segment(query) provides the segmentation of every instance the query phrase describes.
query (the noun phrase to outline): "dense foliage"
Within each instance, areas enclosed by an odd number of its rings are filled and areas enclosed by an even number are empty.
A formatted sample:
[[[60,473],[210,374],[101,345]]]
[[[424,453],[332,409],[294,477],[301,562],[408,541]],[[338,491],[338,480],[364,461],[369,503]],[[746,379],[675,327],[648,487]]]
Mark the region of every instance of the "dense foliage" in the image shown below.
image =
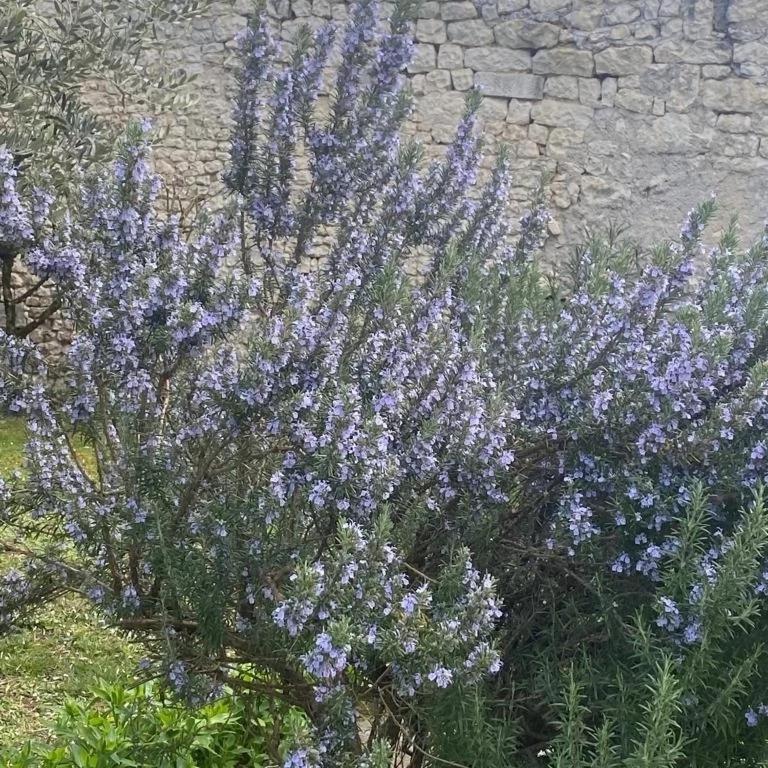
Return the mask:
[[[27,745],[21,749],[12,749],[5,758],[0,754],[0,762],[6,768],[93,768],[151,766],[158,768],[234,768],[245,765],[254,767],[268,765],[271,741],[276,736],[272,711],[266,702],[229,695],[194,711],[174,700],[155,685],[148,684],[129,689],[119,685],[102,684],[91,692],[88,700],[67,702],[57,723],[52,744]]]
[[[0,8],[0,39],[4,42],[0,59],[0,136],[26,172],[35,177],[46,171],[56,185],[69,185],[85,159],[107,157],[111,141],[115,139],[115,127],[93,108],[82,88],[91,85],[109,86],[131,105],[139,101],[147,108],[155,109],[178,105],[191,97],[178,88],[188,77],[185,72],[168,68],[161,53],[171,26],[199,14],[206,8],[206,0],[177,0],[160,3],[107,0],[56,0],[44,4],[31,0],[6,0]]]
[[[195,704],[215,696],[221,683],[266,691],[304,712],[283,747],[284,766],[385,766],[409,756],[410,764],[506,765],[549,760],[555,765],[755,765],[765,759],[766,665],[764,634],[766,515],[759,487],[766,477],[766,241],[743,251],[733,228],[707,253],[700,242],[713,202],[691,211],[678,240],[647,253],[613,238],[589,242],[558,272],[548,274],[539,256],[547,215],[539,206],[525,216],[516,238],[503,225],[508,164],[503,151],[490,179],[479,185],[480,144],[474,125],[479,98],[473,93],[446,159],[423,170],[419,149],[399,137],[408,106],[402,73],[409,56],[408,3],[399,2],[387,30],[380,30],[373,0],[359,0],[337,42],[330,27],[300,35],[285,66],[263,20],[256,16],[241,38],[227,210],[184,231],[178,220],[159,215],[146,125],[132,127],[111,173],[84,187],[78,214],[29,251],[28,262],[61,282],[78,329],[54,385],[33,346],[7,335],[0,338],[5,361],[0,396],[10,409],[26,415],[29,433],[24,477],[0,489],[7,527],[21,539],[43,532],[53,544],[30,574],[10,573],[0,594],[0,618],[9,627],[28,604],[64,587],[87,590],[113,623],[143,634],[168,685]],[[0,221],[8,234],[33,225],[35,203],[17,190],[8,165]],[[314,108],[331,52],[339,58],[329,115]],[[73,447],[74,436],[91,445],[96,470],[85,467]],[[261,670],[253,684],[230,674],[244,662]],[[297,179],[296,157],[305,156],[309,183]],[[406,264],[422,264],[417,280],[407,277]]]

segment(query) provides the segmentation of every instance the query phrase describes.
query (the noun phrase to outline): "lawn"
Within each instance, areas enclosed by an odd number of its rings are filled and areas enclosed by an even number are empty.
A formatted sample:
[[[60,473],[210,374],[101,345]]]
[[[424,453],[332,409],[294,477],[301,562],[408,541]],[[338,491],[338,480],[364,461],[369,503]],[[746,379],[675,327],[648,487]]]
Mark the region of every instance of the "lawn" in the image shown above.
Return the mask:
[[[139,658],[139,651],[121,636],[101,626],[95,614],[83,600],[72,595],[49,606],[37,616],[34,625],[22,627],[18,632],[0,638],[0,747],[16,746],[31,738],[44,738],[48,735],[55,716],[66,698],[81,695],[101,679],[109,681],[129,678]],[[24,440],[24,424],[19,419],[0,419],[0,475],[7,475],[20,465]],[[0,556],[0,573],[3,564]]]
[[[0,418],[0,476],[7,475],[15,469],[20,463],[24,442],[24,424],[21,419],[5,418]]]

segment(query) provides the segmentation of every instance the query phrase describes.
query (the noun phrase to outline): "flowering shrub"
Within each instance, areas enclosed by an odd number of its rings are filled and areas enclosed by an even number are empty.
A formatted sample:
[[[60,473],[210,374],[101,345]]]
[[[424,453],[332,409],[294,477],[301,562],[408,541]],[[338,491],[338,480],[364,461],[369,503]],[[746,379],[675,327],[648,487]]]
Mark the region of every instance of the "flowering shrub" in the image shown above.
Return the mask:
[[[687,511],[675,525],[677,546],[665,564],[656,603],[640,607],[630,626],[621,626],[607,613],[606,630],[612,637],[587,663],[578,662],[566,673],[558,715],[560,730],[549,746],[552,765],[721,765],[733,760],[745,765],[758,765],[765,757],[765,738],[762,724],[766,711],[764,701],[768,668],[763,642],[766,625],[761,583],[768,540],[768,522],[763,494],[758,492],[746,510],[735,517],[732,533],[712,537],[707,498],[701,486],[693,488]],[[597,695],[588,692],[589,686],[597,686]],[[717,537],[720,545],[709,548]]]
[[[26,414],[29,432],[25,477],[1,489],[8,529],[66,535],[64,581],[87,591],[113,622],[147,636],[158,668],[178,693],[201,704],[243,660],[260,666],[262,686],[307,713],[285,747],[284,766],[388,765],[393,752],[417,765],[437,758],[489,766],[555,741],[555,698],[564,663],[578,660],[596,671],[588,689],[600,706],[618,692],[638,643],[648,676],[666,686],[667,725],[696,699],[669,698],[671,653],[701,676],[716,663],[724,676],[737,668],[711,645],[733,636],[724,617],[738,603],[758,629],[765,541],[738,532],[761,530],[762,511],[745,523],[738,510],[765,477],[766,241],[742,254],[733,230],[707,255],[700,242],[712,202],[692,211],[679,238],[647,255],[615,239],[589,242],[562,273],[547,277],[538,257],[548,217],[537,205],[513,238],[503,222],[508,165],[504,151],[485,186],[478,183],[477,94],[473,94],[445,159],[423,170],[418,148],[401,140],[399,128],[407,112],[402,71],[409,57],[408,3],[400,3],[383,31],[372,0],[359,0],[338,40],[339,63],[328,117],[314,107],[336,37],[330,27],[298,36],[288,66],[277,65],[277,46],[257,16],[239,41],[242,63],[235,100],[227,210],[186,227],[157,213],[159,181],[150,168],[147,126],[134,126],[111,173],[84,188],[79,214],[33,249],[31,263],[62,281],[77,331],[54,385],[32,345],[4,335],[0,396],[11,410]],[[731,690],[727,706],[735,740],[761,715],[761,666],[754,664],[755,681]],[[30,211],[7,172],[2,225],[13,234]],[[648,701],[634,698],[616,750],[642,740]],[[16,576],[2,592],[6,624],[23,603]],[[590,732],[575,694],[561,728]],[[87,468],[73,447],[73,435],[89,443],[96,468]],[[709,745],[721,724],[696,730],[697,743]],[[681,676],[686,690],[704,698],[699,678]],[[305,155],[310,182],[299,183],[295,159]],[[480,721],[485,747],[465,736]],[[416,258],[424,267],[415,281],[404,270]],[[740,640],[756,654],[758,632]]]
[[[488,222],[466,199],[478,156],[472,130],[476,100],[470,104],[456,144],[443,164],[420,176],[416,148],[399,145],[402,75],[410,47],[405,7],[395,13],[390,32],[378,38],[372,3],[358,5],[342,39],[337,101],[328,126],[312,120],[311,110],[332,35],[326,28],[300,42],[288,70],[275,70],[266,26],[256,20],[241,39],[244,66],[236,102],[230,183],[236,198],[229,214],[198,223],[192,236],[183,236],[180,221],[159,217],[155,203],[160,184],[149,167],[146,126],[134,126],[111,173],[84,188],[78,215],[32,251],[30,261],[62,282],[77,329],[54,386],[46,385],[44,365],[32,346],[7,335],[3,340],[7,361],[1,391],[9,409],[26,415],[29,433],[23,482],[7,492],[7,523],[66,533],[89,575],[78,583],[121,626],[152,632],[162,649],[169,685],[197,702],[215,693],[217,678],[243,659],[262,665],[268,683],[311,715],[311,732],[297,734],[285,760],[290,765],[321,761],[338,766],[356,754],[385,757],[393,726],[405,731],[406,700],[428,698],[460,681],[470,684],[500,670],[499,656],[489,636],[501,612],[492,579],[476,571],[465,548],[453,547],[422,572],[407,561],[420,522],[461,483],[483,496],[495,493],[483,473],[507,462],[501,433],[478,422],[472,404],[485,411],[489,376],[480,371],[460,322],[448,271],[437,263],[456,237],[445,222],[463,220],[460,237],[484,237]],[[402,266],[417,247],[433,253],[433,276],[422,288],[411,287]],[[298,140],[311,152],[312,185],[295,201],[292,156]],[[305,272],[320,234],[334,238],[324,271]],[[10,174],[7,219],[15,225],[26,215]],[[90,472],[73,448],[73,434],[90,444],[96,469]],[[359,744],[362,716],[369,722],[371,748]]]

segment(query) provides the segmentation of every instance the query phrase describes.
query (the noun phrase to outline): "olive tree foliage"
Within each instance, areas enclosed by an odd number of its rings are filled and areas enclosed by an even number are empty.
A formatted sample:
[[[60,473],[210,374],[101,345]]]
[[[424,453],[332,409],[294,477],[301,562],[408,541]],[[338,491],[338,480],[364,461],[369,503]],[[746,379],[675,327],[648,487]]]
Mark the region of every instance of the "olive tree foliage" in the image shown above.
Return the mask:
[[[184,21],[203,12],[209,0],[4,0],[0,5],[0,147],[4,176],[14,175],[19,186],[37,189],[38,204],[47,207],[64,200],[70,205],[77,201],[70,194],[87,168],[111,157],[120,128],[93,109],[84,95],[84,87],[99,81],[119,94],[124,106],[140,104],[148,112],[182,108],[190,101],[190,92],[183,87],[192,78],[180,69],[172,70],[163,62],[163,44],[168,35]],[[48,233],[35,227],[13,241],[0,236],[4,321],[5,329],[17,336],[26,336],[50,318],[62,305],[53,274],[41,274],[22,290],[11,279],[18,261]],[[25,320],[19,306],[36,295],[45,303],[32,321]]]

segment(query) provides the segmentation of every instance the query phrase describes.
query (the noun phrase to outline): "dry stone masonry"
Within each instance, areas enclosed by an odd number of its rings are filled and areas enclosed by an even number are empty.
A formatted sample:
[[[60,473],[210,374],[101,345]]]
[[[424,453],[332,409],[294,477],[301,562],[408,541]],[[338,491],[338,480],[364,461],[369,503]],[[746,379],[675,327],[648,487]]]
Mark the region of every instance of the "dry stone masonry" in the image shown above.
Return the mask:
[[[476,86],[485,94],[480,118],[491,166],[494,151],[502,141],[512,148],[514,180],[510,216],[519,217],[542,184],[553,215],[547,247],[555,258],[563,255],[589,231],[619,224],[635,239],[647,243],[674,236],[687,210],[715,191],[721,202],[721,223],[736,212],[747,236],[759,233],[767,213],[764,192],[768,171],[768,0],[423,0],[413,30],[416,46],[409,72],[416,103],[409,129],[423,142],[430,157],[441,153],[452,138],[469,89]],[[200,101],[192,110],[162,119],[167,132],[158,150],[159,170],[175,184],[182,199],[219,192],[228,150],[228,129],[237,34],[255,8],[255,0],[218,0],[208,14],[173,32],[165,56],[168,63],[196,74]],[[269,0],[268,11],[287,49],[301,25],[317,26],[331,19],[343,22],[349,0]],[[70,335],[69,323],[58,316],[34,334],[48,352],[53,354]],[[88,97],[102,111],[122,122],[127,116],[116,100],[96,85]],[[34,317],[42,308],[28,305],[23,311]]]
[[[559,253],[580,239],[586,229],[604,228],[611,223],[626,225],[631,236],[649,242],[674,235],[687,209],[714,191],[721,200],[724,218],[736,211],[747,234],[759,232],[766,214],[763,191],[768,169],[768,0],[461,0],[423,0],[414,26],[415,54],[409,71],[416,100],[411,129],[434,155],[451,139],[467,91],[475,85],[483,90],[482,127],[490,155],[502,141],[512,147],[514,177],[512,216],[522,212],[543,180],[553,214],[549,247]],[[171,119],[161,155],[161,169],[185,185],[195,182],[202,194],[218,187],[227,152],[227,127],[236,35],[253,9],[251,0],[221,3],[175,38],[169,60],[197,74],[201,100],[193,112]],[[281,37],[288,43],[302,24],[314,25],[345,18],[349,3],[329,0],[270,0],[268,8]]]

